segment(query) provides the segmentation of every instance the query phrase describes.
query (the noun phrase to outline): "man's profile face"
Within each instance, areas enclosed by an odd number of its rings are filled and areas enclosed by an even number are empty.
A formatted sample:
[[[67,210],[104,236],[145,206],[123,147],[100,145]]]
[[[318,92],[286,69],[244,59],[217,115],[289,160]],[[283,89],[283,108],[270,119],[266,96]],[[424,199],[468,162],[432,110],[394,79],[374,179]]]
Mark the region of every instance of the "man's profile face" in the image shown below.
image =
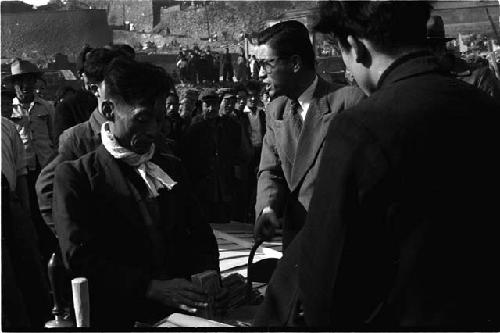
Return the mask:
[[[118,142],[124,147],[138,154],[143,154],[149,151],[164,123],[165,115],[165,96],[163,95],[141,105],[131,105],[122,100],[111,99],[115,106],[114,112],[113,129],[113,133]]]
[[[171,116],[179,113],[179,102],[177,97],[171,95],[167,97],[166,101],[166,105],[167,115]]]
[[[217,98],[208,98],[203,100],[202,105],[202,113],[204,118],[207,119],[213,119],[217,117],[218,116],[219,108],[219,104],[220,104]]]
[[[34,99],[35,93],[34,95],[36,81],[36,77],[32,75],[21,75],[14,79],[13,84],[15,91],[16,96],[21,103],[31,103]]]
[[[266,75],[263,81],[266,85],[266,89],[269,93],[271,97],[275,97],[288,94],[290,90],[290,86],[294,84],[293,75],[294,74],[292,69],[289,65],[287,57],[280,57],[279,52],[267,44],[261,45],[263,66],[264,70],[265,68]]]

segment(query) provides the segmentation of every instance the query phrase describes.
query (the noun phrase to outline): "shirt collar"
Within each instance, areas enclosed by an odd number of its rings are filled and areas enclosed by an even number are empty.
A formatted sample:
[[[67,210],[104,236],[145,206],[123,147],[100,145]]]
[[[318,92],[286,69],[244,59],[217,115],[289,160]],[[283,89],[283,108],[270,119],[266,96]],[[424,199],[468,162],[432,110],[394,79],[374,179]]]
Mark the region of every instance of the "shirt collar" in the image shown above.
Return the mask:
[[[40,104],[40,97],[39,97],[35,95],[34,98],[33,102],[30,103],[30,106],[34,104]],[[19,105],[23,105],[22,104],[17,97],[14,97],[13,100],[12,104],[15,106]]]
[[[308,109],[308,107],[312,100],[314,92],[316,88],[318,82],[318,78],[316,74],[315,78],[311,84],[297,99],[302,109],[304,110]]]

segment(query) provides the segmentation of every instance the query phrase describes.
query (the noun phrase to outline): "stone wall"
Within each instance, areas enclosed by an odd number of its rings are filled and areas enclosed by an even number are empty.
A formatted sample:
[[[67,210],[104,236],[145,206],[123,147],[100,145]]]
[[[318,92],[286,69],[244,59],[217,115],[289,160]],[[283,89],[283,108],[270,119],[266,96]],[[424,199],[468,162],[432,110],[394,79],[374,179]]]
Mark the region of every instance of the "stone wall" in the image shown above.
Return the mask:
[[[250,33],[261,30],[265,27],[266,20],[277,18],[288,10],[311,7],[315,3],[308,1],[276,1],[272,2],[256,1],[220,1],[201,8],[192,7],[182,11],[161,10],[161,24],[168,28],[172,34],[186,35],[196,38],[208,39],[209,35],[216,34],[218,41],[234,42],[235,41],[240,41],[242,33]]]
[[[126,21],[130,22],[134,24],[135,30],[149,32],[153,27],[153,7],[152,0],[79,0],[93,8],[104,9],[107,11],[109,26],[124,26]]]
[[[76,56],[81,50],[85,43],[95,47],[104,46],[112,41],[112,32],[107,22],[106,12],[102,10],[74,10],[72,11],[32,12],[1,15],[1,49],[3,58],[23,57],[38,61],[42,64],[52,57],[55,53],[62,53],[69,56],[70,61],[74,61]]]

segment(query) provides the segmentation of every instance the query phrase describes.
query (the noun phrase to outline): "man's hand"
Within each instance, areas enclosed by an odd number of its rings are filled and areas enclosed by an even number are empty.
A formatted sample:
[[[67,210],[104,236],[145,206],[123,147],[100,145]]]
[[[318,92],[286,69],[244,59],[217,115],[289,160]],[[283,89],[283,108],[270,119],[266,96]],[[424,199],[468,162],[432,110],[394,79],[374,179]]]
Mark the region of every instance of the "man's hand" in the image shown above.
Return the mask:
[[[271,208],[266,207],[258,218],[255,224],[254,231],[254,239],[259,240],[268,241],[273,238],[276,229],[280,227],[277,215]]]
[[[199,308],[204,308],[208,306],[206,293],[201,288],[189,281],[184,279],[174,279],[170,280],[152,280],[150,284],[146,295],[147,297],[158,301],[165,305],[183,310],[195,314]]]

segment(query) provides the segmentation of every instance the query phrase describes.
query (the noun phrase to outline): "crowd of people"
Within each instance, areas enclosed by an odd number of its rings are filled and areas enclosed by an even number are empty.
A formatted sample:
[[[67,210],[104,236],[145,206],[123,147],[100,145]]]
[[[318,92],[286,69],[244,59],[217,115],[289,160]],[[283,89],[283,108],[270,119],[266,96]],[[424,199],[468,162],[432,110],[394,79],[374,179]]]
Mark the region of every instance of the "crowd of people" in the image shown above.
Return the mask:
[[[50,317],[51,303],[45,267],[54,252],[61,257],[69,277],[88,278],[92,329],[131,329],[137,322],[151,325],[174,311],[195,314],[209,305],[206,292],[189,280],[192,274],[213,270],[220,273],[217,243],[209,223],[239,221],[254,224],[256,241],[271,240],[279,228],[283,237],[283,254],[254,319],[255,327],[321,327],[351,330],[389,330],[411,328],[499,328],[500,277],[496,265],[499,259],[497,195],[489,193],[499,185],[499,163],[494,153],[499,137],[500,83],[490,68],[469,68],[446,52],[443,22],[439,16],[431,16],[431,4],[417,1],[351,2],[328,1],[321,4],[320,18],[314,29],[327,35],[340,50],[351,79],[349,86],[329,83],[316,74],[315,56],[307,28],[299,21],[284,21],[262,31],[257,39],[263,59],[241,57],[234,68],[228,49],[218,70],[210,51],[180,52],[177,63],[181,81],[215,86],[222,71],[226,87],[195,89],[177,85],[162,67],[135,60],[134,50],[125,44],[83,49],[76,65],[84,87],[62,93],[55,106],[35,94],[35,83],[44,74],[28,60],[15,59],[5,80],[13,86],[15,96],[2,89],[2,329],[40,329]],[[216,309],[224,312],[227,291],[222,287],[213,302]]]
[[[227,47],[224,54],[211,53],[209,46],[205,50],[201,50],[196,46],[192,49],[181,48],[176,59],[177,74],[181,84],[200,84],[231,83],[236,82],[245,84],[248,80],[259,80],[259,73],[261,66],[259,62],[253,54],[248,60],[242,50],[238,55],[235,63],[233,58]]]

